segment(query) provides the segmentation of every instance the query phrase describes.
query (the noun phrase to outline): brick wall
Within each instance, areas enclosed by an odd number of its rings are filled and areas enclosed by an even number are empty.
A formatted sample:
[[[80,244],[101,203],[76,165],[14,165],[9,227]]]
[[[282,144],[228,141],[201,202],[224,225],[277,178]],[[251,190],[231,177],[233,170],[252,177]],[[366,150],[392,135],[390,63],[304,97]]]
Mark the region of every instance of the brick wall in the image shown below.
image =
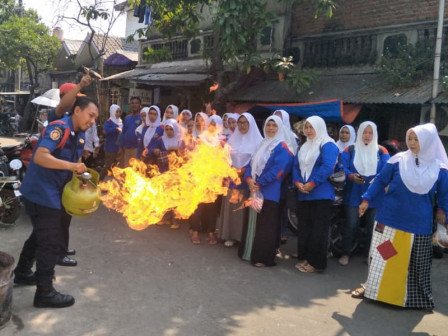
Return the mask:
[[[432,20],[437,20],[438,14],[438,6],[439,0],[335,0],[340,5],[334,12],[333,18],[329,20],[324,17],[314,18],[314,8],[313,1],[308,0],[295,5],[293,10],[292,31],[292,35],[296,36],[346,30],[367,28]],[[445,4],[445,18],[448,18],[448,3]]]

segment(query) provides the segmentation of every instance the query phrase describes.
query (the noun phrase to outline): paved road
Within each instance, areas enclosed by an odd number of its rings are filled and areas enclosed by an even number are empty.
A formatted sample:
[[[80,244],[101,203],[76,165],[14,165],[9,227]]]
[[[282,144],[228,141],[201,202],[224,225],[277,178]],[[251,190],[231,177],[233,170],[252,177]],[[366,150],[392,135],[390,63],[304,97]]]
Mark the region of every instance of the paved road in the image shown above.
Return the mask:
[[[34,288],[14,287],[13,321],[0,331],[0,335],[110,336],[114,335],[197,336],[201,335],[224,336],[331,335],[335,336],[352,335],[448,335],[448,257],[434,261],[434,292],[437,310],[431,315],[417,310],[408,311],[388,306],[352,299],[349,294],[366,276],[366,265],[356,257],[348,267],[340,267],[334,259],[330,259],[328,268],[324,274],[302,274],[294,269],[294,259],[279,260],[278,267],[260,269],[251,266],[237,258],[235,248],[226,248],[221,245],[209,246],[204,243],[196,247],[189,242],[186,226],[175,232],[166,227],[154,226],[139,232],[129,229],[120,215],[101,207],[90,218],[73,220],[71,230],[71,246],[77,249],[78,268],[57,267],[56,287],[75,296],[77,302],[72,308],[58,309],[36,309],[32,307]],[[26,217],[22,216],[14,228],[0,229],[0,249],[18,257],[21,247],[31,228]],[[293,253],[295,240],[291,238],[284,250]]]

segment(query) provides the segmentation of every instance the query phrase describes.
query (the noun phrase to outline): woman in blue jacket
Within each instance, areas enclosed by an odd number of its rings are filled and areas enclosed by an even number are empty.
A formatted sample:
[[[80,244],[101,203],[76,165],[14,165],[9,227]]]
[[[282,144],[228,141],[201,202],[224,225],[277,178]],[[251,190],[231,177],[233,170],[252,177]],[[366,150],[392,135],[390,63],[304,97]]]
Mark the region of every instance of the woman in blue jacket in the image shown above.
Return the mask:
[[[378,144],[377,126],[373,122],[367,121],[360,124],[355,145],[347,147],[340,155],[340,160],[343,165],[347,178],[347,182],[344,188],[344,200],[346,215],[346,220],[342,240],[343,255],[338,260],[340,264],[344,266],[349,263],[350,254],[353,248],[354,240],[359,224],[358,207],[361,202],[361,197],[365,192],[372,181],[386,164],[390,156],[386,149]],[[379,196],[370,206],[364,217],[366,232],[366,238],[364,246],[364,257],[368,256],[374,221],[377,210],[381,203],[383,197]]]
[[[123,124],[122,120],[120,119],[121,111],[121,107],[114,104],[110,106],[110,118],[104,123],[103,128],[103,132],[105,136],[104,150],[105,152],[105,164],[101,171],[99,178],[101,180],[103,180],[111,166],[117,162],[118,153],[120,140],[119,136],[121,135]]]
[[[243,236],[241,248],[239,254],[243,260],[250,261],[255,267],[274,266],[275,264],[276,249],[278,245],[280,230],[280,209],[279,205],[282,181],[285,172],[289,170],[293,159],[292,148],[292,144],[288,143],[287,131],[283,125],[282,120],[277,116],[271,116],[266,119],[264,126],[264,135],[265,137],[246,168],[244,177],[252,193],[259,191],[263,194],[264,201],[259,215],[252,209],[249,210],[249,219],[247,224],[243,230]]]
[[[365,287],[364,297],[398,306],[433,310],[434,304],[431,288],[433,201],[437,200],[438,210],[436,215],[438,223],[445,224],[448,207],[448,180],[447,171],[448,159],[434,124],[425,124],[409,129],[406,136],[406,143],[409,150],[392,157],[362,197],[363,201],[359,207],[359,215],[363,216],[373,201],[389,186],[376,218],[377,222],[373,231],[368,278]]]
[[[326,125],[323,119],[317,116],[313,116],[306,119],[304,132],[307,139],[300,149],[294,161],[293,170],[293,181],[298,191],[297,213],[298,217],[298,262],[295,267],[301,272],[308,273],[324,270],[327,265],[327,255],[328,235],[332,211],[332,206],[335,196],[334,188],[327,179],[333,172],[339,154],[339,150],[333,139],[328,136]]]

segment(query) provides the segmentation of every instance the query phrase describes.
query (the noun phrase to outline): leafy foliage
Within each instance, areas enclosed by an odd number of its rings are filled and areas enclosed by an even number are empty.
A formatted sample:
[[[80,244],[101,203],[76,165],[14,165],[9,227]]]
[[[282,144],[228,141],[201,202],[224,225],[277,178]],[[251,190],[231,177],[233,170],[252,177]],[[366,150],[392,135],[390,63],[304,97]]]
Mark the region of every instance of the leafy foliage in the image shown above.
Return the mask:
[[[430,40],[426,40],[418,41],[415,45],[411,44],[398,44],[391,53],[390,49],[386,49],[376,71],[387,79],[390,85],[396,87],[400,86],[404,87],[413,85],[416,82],[427,78],[432,74],[434,58],[434,40]]]
[[[173,60],[172,59],[172,55],[169,49],[165,46],[161,47],[163,48],[157,49],[155,50],[149,47],[148,47],[146,51],[144,51],[144,58],[150,62],[150,63],[154,63]]]
[[[213,47],[203,47],[203,54],[206,59],[210,59],[213,71],[219,81],[224,79],[221,73],[225,64],[230,65],[237,71],[248,73],[252,67],[264,66],[266,62],[257,49],[259,40],[266,28],[271,27],[276,18],[275,14],[268,10],[267,6],[268,0],[154,0],[128,0],[128,4],[132,7],[143,4],[150,4],[153,12],[153,23],[146,29],[138,29],[135,34],[140,38],[145,36],[149,37],[158,32],[168,39],[180,34],[187,38],[193,38],[199,34],[199,24],[204,13],[211,13],[213,40]],[[289,60],[283,60],[281,58],[276,60],[278,64],[270,64],[275,70],[287,72],[286,77],[286,82],[293,86],[298,91],[310,85],[311,81],[315,76],[308,73],[304,73]],[[330,19],[337,4],[331,0],[312,0],[316,6],[316,16],[325,15]],[[232,83],[221,83],[214,100],[224,92],[229,93],[231,87],[238,87]],[[302,1],[304,0],[279,0],[289,2]],[[129,41],[134,37],[128,37]],[[226,89],[224,84],[228,84]],[[238,76],[234,78],[242,78]]]
[[[21,18],[16,15],[14,15],[0,25],[0,65],[8,69],[15,69],[25,64],[27,59],[34,65],[37,72],[41,72],[49,68],[57,53],[60,47],[60,44],[56,37],[51,36],[48,28],[42,23],[37,22],[28,16]]]

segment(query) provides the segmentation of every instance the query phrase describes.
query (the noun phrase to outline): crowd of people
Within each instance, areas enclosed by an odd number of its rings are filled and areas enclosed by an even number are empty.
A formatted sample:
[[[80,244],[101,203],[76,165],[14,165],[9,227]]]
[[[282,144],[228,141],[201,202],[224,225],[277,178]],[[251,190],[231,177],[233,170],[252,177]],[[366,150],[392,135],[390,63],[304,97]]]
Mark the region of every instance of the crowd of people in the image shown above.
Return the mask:
[[[168,212],[160,223],[175,229],[188,224],[191,244],[199,245],[204,231],[208,244],[214,245],[222,241],[226,247],[238,246],[238,256],[256,267],[274,266],[281,244],[285,239],[285,200],[288,187],[293,187],[298,221],[296,269],[303,273],[323,272],[327,267],[328,241],[335,191],[329,177],[338,170],[345,172],[344,200],[346,219],[342,241],[343,252],[338,261],[343,267],[349,263],[360,218],[365,217],[368,234],[363,252],[369,265],[367,280],[362,287],[354,291],[354,297],[365,297],[405,307],[430,309],[434,307],[431,289],[431,264],[433,217],[444,226],[448,209],[448,159],[434,124],[425,124],[409,129],[405,139],[408,150],[391,156],[384,146],[379,145],[377,127],[371,120],[361,123],[356,131],[350,124],[341,127],[337,141],[328,135],[326,123],[320,116],[313,116],[301,121],[300,134],[292,130],[287,111],[276,110],[263,123],[261,131],[251,113],[227,113],[221,116],[183,110],[172,104],[166,107],[163,114],[158,106],[142,107],[139,97],[131,97],[129,112],[123,120],[121,106],[110,105],[108,120],[103,125],[105,163],[99,179],[106,179],[112,166],[128,167],[132,157],[157,166],[161,174],[169,169],[169,154],[186,155],[200,143],[210,146],[229,146],[231,163],[239,172],[241,183],[229,182],[228,194],[211,203],[201,203],[188,220],[176,219],[173,212]],[[16,271],[16,283],[37,284],[35,307],[60,307],[72,305],[74,298],[56,292],[52,286],[53,267],[68,250],[68,234],[63,243],[56,241],[67,233],[70,220],[61,215],[62,208],[56,194],[48,196],[46,191],[36,199],[34,186],[25,179],[22,189],[33,224],[33,233],[25,244]],[[64,116],[65,108],[59,106],[52,114],[62,118],[65,125],[50,123],[40,140],[29,174],[47,175],[49,167],[60,183],[68,177],[54,170],[83,172],[87,168],[82,162],[83,151],[76,151],[76,144],[89,142],[89,129],[96,126],[93,121],[98,112],[96,104],[85,97],[76,97],[83,85],[78,85],[63,102],[77,99],[69,114]],[[69,149],[76,154],[69,158],[57,150],[64,126],[72,130]],[[63,231],[57,232],[41,219],[43,207],[56,209],[53,222],[62,221]],[[46,231],[54,235],[54,240],[46,247],[36,243]],[[36,273],[31,271],[34,254],[37,261]],[[84,147],[84,157],[96,150]],[[243,203],[250,206],[237,211]],[[64,160],[73,162],[64,165]]]

